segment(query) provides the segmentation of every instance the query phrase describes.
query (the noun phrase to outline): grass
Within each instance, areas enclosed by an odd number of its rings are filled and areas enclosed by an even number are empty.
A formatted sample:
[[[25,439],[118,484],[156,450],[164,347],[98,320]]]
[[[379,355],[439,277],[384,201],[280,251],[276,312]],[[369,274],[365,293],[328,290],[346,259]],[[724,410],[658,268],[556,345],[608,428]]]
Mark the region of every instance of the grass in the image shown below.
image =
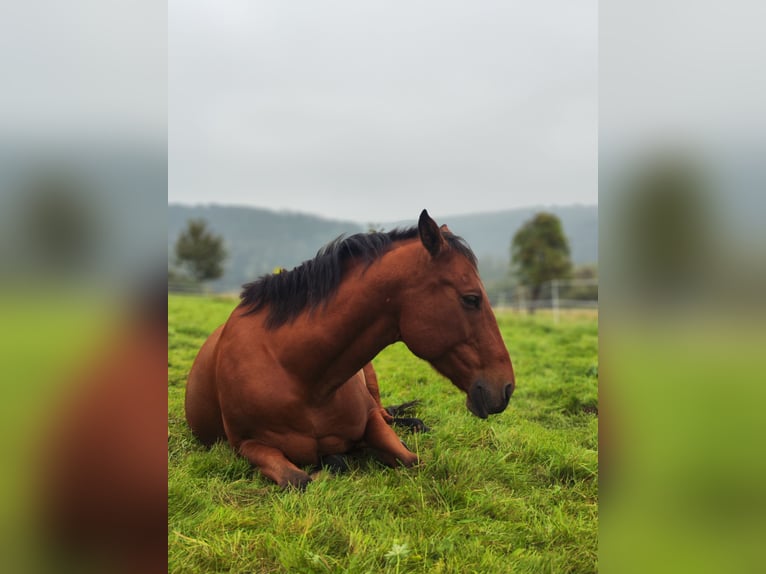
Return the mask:
[[[208,334],[229,316],[234,300],[172,295],[169,299],[168,353],[169,399],[168,484],[168,570],[175,573],[254,572],[443,572],[447,573],[588,572],[597,571],[598,498],[598,385],[597,316],[564,313],[558,325],[547,315],[525,316],[503,311],[497,318],[514,363],[518,387],[506,412],[482,421],[466,411],[464,395],[399,343],[386,349],[375,360],[384,405],[420,398],[417,414],[433,430],[423,435],[401,433],[401,437],[423,462],[413,469],[389,469],[370,457],[352,461],[350,473],[342,475],[321,474],[304,493],[282,490],[259,475],[224,443],[207,450],[195,441],[184,421],[183,402],[185,379],[196,353]]]

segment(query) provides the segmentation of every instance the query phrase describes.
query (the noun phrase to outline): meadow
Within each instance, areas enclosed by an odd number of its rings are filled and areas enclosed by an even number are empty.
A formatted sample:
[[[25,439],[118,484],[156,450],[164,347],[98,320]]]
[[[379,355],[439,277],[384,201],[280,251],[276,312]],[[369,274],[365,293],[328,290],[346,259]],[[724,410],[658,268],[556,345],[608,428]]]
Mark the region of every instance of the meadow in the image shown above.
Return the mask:
[[[418,435],[399,429],[400,438],[420,456],[421,464],[411,469],[390,469],[368,455],[350,460],[351,471],[338,475],[323,471],[304,492],[284,491],[262,477],[224,443],[207,450],[194,440],[185,422],[183,407],[185,379],[197,352],[209,333],[226,319],[236,304],[236,299],[171,295],[168,302],[168,565],[172,573],[380,572],[405,573],[595,572],[597,568],[598,504],[598,321],[596,313],[563,313],[557,325],[549,314],[522,315],[508,311],[497,312],[499,326],[511,354],[518,386],[506,411],[483,421],[467,412],[464,394],[399,343],[384,350],[375,360],[384,406],[420,399],[415,412],[432,430]]]

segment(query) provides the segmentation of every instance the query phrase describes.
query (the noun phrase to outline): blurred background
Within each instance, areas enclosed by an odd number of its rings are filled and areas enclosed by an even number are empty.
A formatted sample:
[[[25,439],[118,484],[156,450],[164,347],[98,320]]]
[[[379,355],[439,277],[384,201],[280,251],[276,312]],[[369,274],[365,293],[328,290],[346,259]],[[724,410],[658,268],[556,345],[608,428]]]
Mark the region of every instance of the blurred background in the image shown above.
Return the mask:
[[[7,572],[47,571],[108,572],[164,571],[166,501],[166,332],[165,251],[167,184],[167,21],[165,5],[152,2],[76,1],[64,3],[38,0],[30,2],[5,2],[0,9],[0,67],[3,71],[0,107],[0,447],[5,455],[0,490],[0,570]]]
[[[190,279],[174,248],[189,220],[202,218],[226,255],[215,289],[229,269],[246,268],[250,279],[278,265],[293,265],[338,233],[412,223],[422,207],[476,245],[487,277],[497,272],[498,292],[514,296],[512,241],[538,212],[556,214],[567,238],[571,272],[597,260],[579,247],[597,242],[601,343],[601,568],[607,571],[755,571],[766,528],[762,436],[764,319],[765,77],[762,70],[764,6],[757,2],[517,2],[327,3],[137,1],[7,2],[0,9],[0,58],[4,75],[0,104],[0,360],[5,374],[0,379],[0,446],[7,455],[0,498],[0,567],[6,571],[83,569],[82,556],[93,571],[159,571],[164,550],[165,304],[165,278]],[[237,238],[216,225],[214,211],[242,205],[240,228],[266,229],[268,237],[295,239],[295,228],[320,227],[291,258],[281,253],[261,262],[238,258]],[[582,210],[581,233],[567,217]],[[266,213],[273,225],[250,223]],[[499,228],[488,222],[500,213]]]
[[[760,24],[766,15],[762,2],[602,2],[599,12],[599,116],[600,298],[600,551],[599,568],[611,572],[748,572],[760,569],[760,542],[766,533],[763,458],[757,454],[765,428],[761,411],[766,333],[764,329],[766,246],[762,216],[766,212],[765,113],[766,84],[761,55],[766,47]]]

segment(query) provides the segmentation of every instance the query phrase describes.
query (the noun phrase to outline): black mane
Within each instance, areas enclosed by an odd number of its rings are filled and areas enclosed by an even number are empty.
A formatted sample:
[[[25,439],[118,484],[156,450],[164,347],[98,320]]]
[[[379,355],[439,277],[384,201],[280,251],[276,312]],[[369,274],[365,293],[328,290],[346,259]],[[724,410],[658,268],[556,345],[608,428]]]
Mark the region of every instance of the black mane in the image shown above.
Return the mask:
[[[240,306],[246,309],[245,315],[256,312],[268,307],[267,328],[274,329],[294,319],[307,309],[314,309],[334,295],[343,277],[347,261],[360,260],[369,265],[392,248],[395,242],[418,237],[418,227],[382,232],[360,233],[346,237],[342,235],[320,249],[315,258],[304,262],[292,270],[263,276],[253,282],[245,284],[240,295]],[[453,249],[464,255],[476,268],[477,264],[476,257],[463,239],[449,232],[442,232],[443,237]]]

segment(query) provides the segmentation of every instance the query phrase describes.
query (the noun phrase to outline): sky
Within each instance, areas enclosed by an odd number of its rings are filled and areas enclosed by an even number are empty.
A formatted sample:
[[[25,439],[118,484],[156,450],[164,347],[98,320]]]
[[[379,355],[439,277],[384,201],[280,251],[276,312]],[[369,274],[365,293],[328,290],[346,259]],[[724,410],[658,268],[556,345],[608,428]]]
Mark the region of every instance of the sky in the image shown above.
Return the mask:
[[[442,215],[485,212],[535,205],[597,204],[598,200],[597,122],[598,118],[598,16],[596,0],[544,0],[536,2],[464,1],[231,1],[169,0],[168,88],[169,202],[191,204],[239,204],[368,222],[414,219],[423,207]]]

